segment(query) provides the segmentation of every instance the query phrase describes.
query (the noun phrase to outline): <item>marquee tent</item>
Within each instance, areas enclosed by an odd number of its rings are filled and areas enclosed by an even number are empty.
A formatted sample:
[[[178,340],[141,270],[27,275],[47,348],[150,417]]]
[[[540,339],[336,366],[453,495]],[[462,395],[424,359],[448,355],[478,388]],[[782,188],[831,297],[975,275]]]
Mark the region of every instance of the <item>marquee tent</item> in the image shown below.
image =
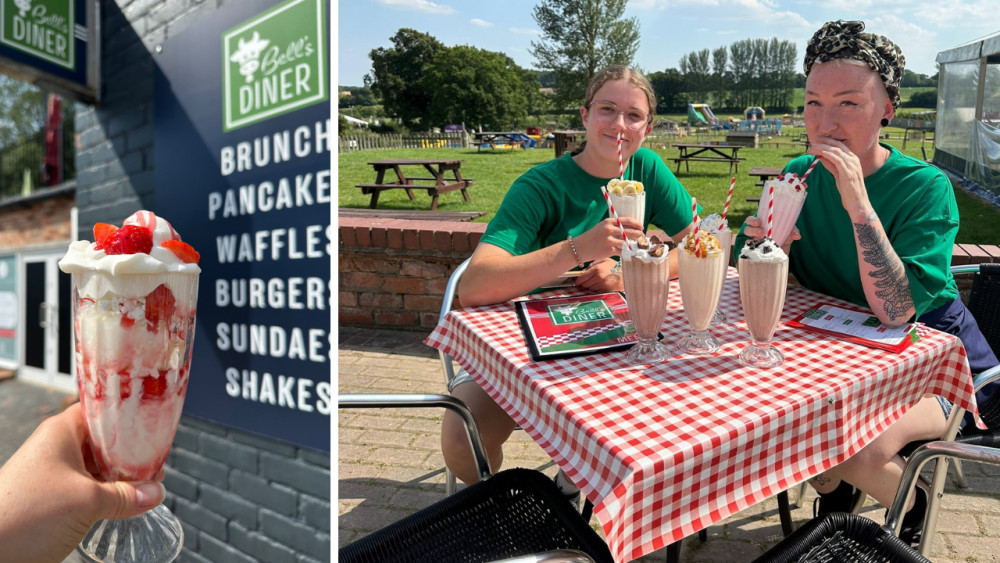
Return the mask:
[[[939,53],[936,58],[939,66],[937,117],[935,126],[934,163],[963,177],[990,192],[996,202],[1000,196],[1000,31]]]

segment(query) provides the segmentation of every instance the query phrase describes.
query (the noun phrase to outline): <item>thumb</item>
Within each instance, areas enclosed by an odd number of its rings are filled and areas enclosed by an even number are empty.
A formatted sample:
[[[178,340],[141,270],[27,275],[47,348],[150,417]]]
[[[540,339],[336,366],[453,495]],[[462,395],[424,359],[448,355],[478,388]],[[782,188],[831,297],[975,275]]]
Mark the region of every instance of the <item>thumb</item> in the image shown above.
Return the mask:
[[[144,482],[133,482],[117,481],[100,483],[100,512],[99,517],[105,519],[118,519],[136,516],[153,508],[162,502],[165,496],[165,489],[162,483],[154,481]]]

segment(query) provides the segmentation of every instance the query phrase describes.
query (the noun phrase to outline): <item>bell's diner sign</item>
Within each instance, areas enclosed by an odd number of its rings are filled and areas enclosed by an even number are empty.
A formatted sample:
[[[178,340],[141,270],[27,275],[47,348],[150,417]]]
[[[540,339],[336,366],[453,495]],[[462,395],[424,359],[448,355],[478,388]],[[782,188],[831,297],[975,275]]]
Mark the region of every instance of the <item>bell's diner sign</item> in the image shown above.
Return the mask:
[[[0,5],[0,18],[2,22],[0,29],[0,43],[62,67],[73,70],[75,66],[74,44],[75,28],[75,2],[64,0],[1,0]]]
[[[267,119],[327,99],[327,50],[322,23],[325,19],[323,0],[290,0],[227,31],[223,36],[223,98],[224,130],[228,131]]]

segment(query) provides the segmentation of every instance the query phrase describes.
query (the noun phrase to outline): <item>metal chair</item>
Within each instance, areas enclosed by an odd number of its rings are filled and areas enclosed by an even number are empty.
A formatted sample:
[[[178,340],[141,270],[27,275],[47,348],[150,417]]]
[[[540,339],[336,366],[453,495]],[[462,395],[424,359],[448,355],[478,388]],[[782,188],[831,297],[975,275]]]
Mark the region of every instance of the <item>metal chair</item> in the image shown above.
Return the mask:
[[[905,506],[911,496],[923,466],[934,458],[962,460],[1000,465],[1000,449],[945,441],[937,441],[921,445],[909,458],[893,502],[888,511],[885,525],[881,526],[864,516],[848,513],[835,513],[810,521],[757,559],[752,563],[814,563],[835,561],[856,562],[930,563],[929,559],[900,540],[897,536]]]
[[[983,263],[985,264],[952,267],[952,272],[956,274],[969,273],[975,274],[967,306],[977,323],[987,342],[996,355],[1000,356],[1000,273],[1000,263]],[[955,484],[963,489],[967,487],[962,470],[961,460],[944,458],[935,471],[920,547],[920,552],[925,556],[929,554],[931,547],[949,462],[952,461],[955,468]],[[1000,448],[1000,392],[996,392],[979,407],[979,414],[987,429],[982,430],[968,424],[962,434],[954,438],[955,443]],[[990,384],[1000,381],[1000,365],[974,376],[973,384],[977,393]],[[906,455],[915,444],[910,444],[902,453]],[[964,412],[956,412],[960,417]]]
[[[967,306],[992,349],[1000,357],[1000,309],[997,305],[1000,301],[1000,264],[985,263],[950,267],[952,274],[975,274]],[[955,438],[955,442],[996,447],[1000,447],[1000,391],[985,404],[980,406],[980,416],[989,429],[985,432],[967,428],[966,434]],[[944,460],[941,468],[935,470],[935,480],[932,486],[937,493],[931,495],[920,550],[926,556],[929,552],[937,518],[940,494],[943,489],[948,461]],[[791,533],[792,526],[787,491],[783,491],[778,495],[780,519],[786,536]],[[973,381],[976,392],[1000,379],[1000,365],[976,376]],[[956,485],[962,488],[966,487],[960,461],[954,461]],[[929,441],[917,441],[909,444],[899,453],[907,458],[919,446]],[[857,513],[866,501],[863,494],[859,501],[852,509],[851,513]],[[955,435],[956,429],[949,426],[943,439],[949,439]],[[957,417],[951,421],[956,425],[960,422],[961,413],[956,413]],[[802,483],[798,498],[802,498],[806,483]]]
[[[462,276],[467,268],[471,258],[467,258],[457,266],[450,276],[443,295],[439,318],[439,323],[443,321],[446,315],[451,311],[457,292],[457,288]],[[454,360],[448,353],[438,350],[446,385],[449,387],[457,374]],[[457,488],[456,477],[450,469],[445,466],[446,491],[448,495],[454,494]],[[589,499],[585,499],[581,509],[581,513],[585,519],[589,520],[593,512],[593,504]]]
[[[338,396],[338,408],[396,408],[443,407],[457,413],[464,422],[481,478],[480,482],[468,487],[424,509],[341,548],[338,553],[339,561],[347,563],[398,563],[457,561],[504,561],[508,563],[536,561],[559,563],[600,563],[613,561],[607,545],[566,500],[552,480],[540,472],[529,469],[512,469],[491,475],[476,424],[467,406],[459,398],[443,395],[380,395],[351,394]]]

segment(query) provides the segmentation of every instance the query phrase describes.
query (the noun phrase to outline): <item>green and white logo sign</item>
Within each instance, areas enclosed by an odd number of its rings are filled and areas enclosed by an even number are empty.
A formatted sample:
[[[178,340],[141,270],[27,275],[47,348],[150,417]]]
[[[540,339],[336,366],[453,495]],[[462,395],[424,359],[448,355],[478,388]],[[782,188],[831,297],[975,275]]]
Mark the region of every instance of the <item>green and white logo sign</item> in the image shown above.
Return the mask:
[[[327,73],[328,69],[323,0],[290,0],[247,21],[223,34],[223,100],[224,130],[228,131],[277,116],[328,99]]]
[[[49,62],[71,70],[75,69],[74,45],[75,27],[74,0],[0,0],[0,43]]]
[[[598,300],[549,306],[548,311],[551,323],[557,326],[562,325],[613,319],[614,313],[603,299]]]

